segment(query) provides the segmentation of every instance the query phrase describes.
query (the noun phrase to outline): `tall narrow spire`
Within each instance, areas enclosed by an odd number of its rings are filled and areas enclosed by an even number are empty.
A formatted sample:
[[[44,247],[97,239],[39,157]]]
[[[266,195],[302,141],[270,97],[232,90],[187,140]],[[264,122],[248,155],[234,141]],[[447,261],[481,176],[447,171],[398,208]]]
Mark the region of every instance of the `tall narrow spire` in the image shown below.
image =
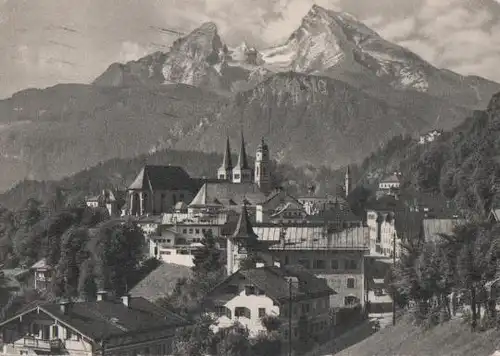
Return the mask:
[[[230,147],[229,137],[227,137],[226,144],[222,165],[221,167],[225,168],[226,170],[231,169],[233,168],[232,163],[232,161]]]
[[[225,150],[224,153],[222,164],[219,168],[217,172],[217,177],[218,179],[227,180],[231,180],[232,178],[232,172],[233,168],[231,156],[230,144],[229,137],[227,137]]]
[[[238,159],[237,166],[238,167],[241,169],[248,169],[248,162],[246,153],[245,144],[243,133],[242,131],[241,133],[241,145]]]

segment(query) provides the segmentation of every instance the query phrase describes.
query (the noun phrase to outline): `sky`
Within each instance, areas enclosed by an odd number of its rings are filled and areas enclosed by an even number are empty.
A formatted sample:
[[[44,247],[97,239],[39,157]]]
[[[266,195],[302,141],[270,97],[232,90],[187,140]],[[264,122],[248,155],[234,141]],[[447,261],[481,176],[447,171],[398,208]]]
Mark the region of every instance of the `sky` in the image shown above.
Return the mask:
[[[103,72],[112,62],[126,62],[158,50],[166,51],[176,36],[162,31],[163,27],[187,33],[208,20],[216,23],[222,38],[228,45],[236,45],[244,41],[259,48],[280,44],[299,26],[302,18],[315,3],[326,8],[351,13],[385,38],[410,49],[434,65],[466,74],[478,75],[500,82],[500,72],[497,68],[500,61],[500,0],[266,0],[20,0],[0,0],[0,98],[29,87],[44,87],[67,82],[89,83]]]

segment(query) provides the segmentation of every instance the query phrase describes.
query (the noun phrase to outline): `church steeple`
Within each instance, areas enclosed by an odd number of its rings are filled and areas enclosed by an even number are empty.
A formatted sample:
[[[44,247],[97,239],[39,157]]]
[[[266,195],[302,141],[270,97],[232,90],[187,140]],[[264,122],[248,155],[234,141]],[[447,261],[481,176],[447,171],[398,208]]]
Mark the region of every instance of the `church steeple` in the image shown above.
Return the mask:
[[[229,137],[227,137],[225,150],[222,164],[218,170],[217,175],[217,179],[230,180],[232,177],[232,172],[233,168],[231,155]]]
[[[254,181],[259,187],[262,193],[266,195],[271,191],[271,178],[270,171],[271,169],[270,164],[269,149],[263,137],[258,147],[256,153],[254,176]]]
[[[241,143],[240,150],[237,163],[233,170],[233,183],[243,183],[252,181],[252,173],[248,163],[246,152],[244,139],[243,132],[241,132]]]
[[[246,257],[249,252],[255,252],[259,250],[259,243],[258,238],[253,229],[245,202],[241,207],[241,211],[235,230],[232,235],[227,238],[227,274],[230,275],[235,272],[240,268],[240,261]]]

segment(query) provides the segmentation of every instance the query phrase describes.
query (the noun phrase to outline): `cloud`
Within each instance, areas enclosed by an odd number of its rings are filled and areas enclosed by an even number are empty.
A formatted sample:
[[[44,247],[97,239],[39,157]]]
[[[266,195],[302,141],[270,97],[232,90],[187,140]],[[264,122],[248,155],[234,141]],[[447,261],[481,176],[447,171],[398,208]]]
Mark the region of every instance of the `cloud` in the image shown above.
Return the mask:
[[[129,0],[112,1],[92,0],[50,0],[38,1],[16,0],[0,0],[0,83],[0,98],[28,86],[44,87],[61,82],[89,82],[102,73],[112,62],[136,59],[149,51],[164,49],[176,38],[157,29],[166,28],[188,32],[206,21],[216,21],[223,39],[230,45],[239,44],[244,40],[258,47],[278,44],[289,36],[300,24],[302,18],[314,3],[329,8],[350,12],[389,40],[404,45],[435,65],[463,72],[477,74],[500,81],[500,72],[491,69],[495,59],[500,63],[500,45],[497,38],[500,19],[500,5],[493,0],[485,0],[471,4],[466,0],[259,0]]]

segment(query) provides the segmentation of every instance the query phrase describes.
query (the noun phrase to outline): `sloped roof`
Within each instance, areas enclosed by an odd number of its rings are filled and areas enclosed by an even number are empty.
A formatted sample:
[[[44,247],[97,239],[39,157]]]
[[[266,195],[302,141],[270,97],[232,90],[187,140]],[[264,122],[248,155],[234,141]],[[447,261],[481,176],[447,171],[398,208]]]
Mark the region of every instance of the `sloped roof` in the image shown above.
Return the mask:
[[[362,222],[362,219],[358,217],[347,207],[342,207],[338,204],[335,205],[327,209],[328,210],[321,211],[317,214],[307,216],[307,220],[311,221],[320,222]]]
[[[190,277],[192,273],[191,268],[179,265],[166,263],[162,263],[154,270],[150,273],[133,288],[129,291],[132,297],[141,297],[153,302],[160,298],[170,295],[173,291],[178,279]]]
[[[244,204],[245,202],[249,205],[254,206],[265,201],[265,195],[262,193],[257,185],[253,183],[212,182],[206,182],[189,205],[190,206],[238,206]]]
[[[45,258],[42,259],[38,261],[33,265],[32,265],[30,269],[38,269],[47,268],[51,268],[47,263]]]
[[[249,167],[246,153],[245,144],[243,133],[241,133],[241,142],[239,154],[237,163],[235,167],[235,168],[244,169],[249,169]]]
[[[291,290],[292,300],[303,299],[309,299],[321,295],[328,295],[337,294],[334,290],[329,287],[324,279],[318,278],[304,269],[298,266],[287,266],[283,267],[269,266],[244,270],[239,270],[230,276],[213,290],[210,294],[217,293],[219,286],[224,285],[232,280],[241,276],[259,288],[269,297],[277,301],[283,302],[289,300],[290,294],[288,278],[293,277],[297,278],[298,283],[292,283]]]
[[[400,179],[399,178],[396,174],[391,174],[393,175],[388,176],[380,181],[382,182],[380,183],[400,183]]]
[[[243,204],[241,207],[240,215],[234,232],[231,237],[234,239],[251,240],[257,240],[258,238],[254,231],[247,212],[246,206]]]
[[[233,168],[231,154],[229,137],[227,137],[225,150],[223,158],[223,161],[221,166],[220,169],[229,170]]]
[[[183,168],[176,166],[166,166],[146,165],[139,173],[133,183],[129,187],[130,190],[164,190],[185,189],[190,190],[194,188],[194,186],[190,176]]]
[[[339,231],[326,231],[324,225],[307,225],[305,226],[253,226],[255,232],[259,237],[259,241],[277,244],[271,247],[271,249],[282,250],[331,250],[339,249],[366,250],[368,246],[369,227],[358,227],[343,229]]]
[[[461,225],[467,222],[461,219],[424,219],[422,223],[423,234],[425,241],[430,241],[435,240],[440,238],[440,234],[444,234],[449,235],[453,234],[455,228],[460,225]]]
[[[62,312],[58,303],[53,303],[39,304],[31,310],[27,310],[22,314],[32,312],[38,309],[42,312],[44,312],[95,341],[97,341],[108,338],[118,338],[125,336],[133,338],[140,337],[140,331],[155,329],[162,329],[166,331],[170,328],[189,324],[186,320],[180,316],[166,309],[159,307],[143,298],[138,297],[130,299],[128,308],[119,300],[108,300],[88,302],[76,302],[69,306],[69,311],[65,314]],[[10,322],[12,318],[0,324],[0,326]],[[109,347],[114,346],[112,341],[107,343]],[[14,318],[18,318],[18,314]]]

